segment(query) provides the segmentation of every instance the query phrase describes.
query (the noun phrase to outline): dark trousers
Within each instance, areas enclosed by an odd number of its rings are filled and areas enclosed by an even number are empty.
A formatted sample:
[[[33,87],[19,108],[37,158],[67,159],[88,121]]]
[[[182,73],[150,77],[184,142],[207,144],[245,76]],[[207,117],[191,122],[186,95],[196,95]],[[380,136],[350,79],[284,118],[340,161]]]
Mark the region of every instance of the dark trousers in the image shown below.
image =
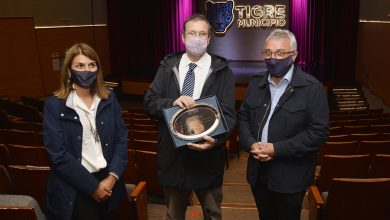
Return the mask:
[[[86,220],[84,219],[93,220],[107,220],[112,219],[112,213],[108,213],[107,210],[107,206],[105,202],[101,203],[97,203],[91,196],[82,194],[83,193],[79,193],[76,197],[75,206],[73,211],[72,220]]]
[[[86,220],[84,219],[93,220],[108,220],[112,219],[113,213],[109,213],[108,211],[107,202],[98,203],[89,195],[84,194],[80,192],[77,193],[77,194],[72,216],[72,220]],[[93,174],[96,179],[100,181],[104,179],[108,174],[106,170],[102,170]]]
[[[300,216],[302,204],[305,193],[305,191],[297,193],[281,193],[270,191],[265,185],[261,184],[257,184],[251,187],[253,196],[254,196],[260,219],[263,220],[300,220]]]
[[[222,220],[221,213],[222,191],[222,186],[217,187],[211,188],[198,190],[194,190],[197,197],[201,204],[204,218],[204,220]],[[169,220],[185,220],[185,213],[187,208],[189,195],[193,190],[180,190],[176,188],[168,187],[164,187],[164,191],[166,203],[168,209],[166,219]]]

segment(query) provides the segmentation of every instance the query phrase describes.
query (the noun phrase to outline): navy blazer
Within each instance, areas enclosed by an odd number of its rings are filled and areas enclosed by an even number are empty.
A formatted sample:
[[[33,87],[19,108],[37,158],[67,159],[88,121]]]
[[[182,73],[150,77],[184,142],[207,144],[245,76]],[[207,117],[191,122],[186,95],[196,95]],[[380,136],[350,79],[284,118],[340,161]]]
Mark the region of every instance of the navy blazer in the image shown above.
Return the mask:
[[[52,165],[46,189],[45,208],[46,215],[51,219],[71,219],[77,191],[89,195],[97,189],[99,182],[81,163],[82,141],[82,126],[78,115],[75,110],[66,106],[66,100],[52,96],[45,102],[44,111],[44,144]],[[98,106],[96,116],[96,125],[99,135],[102,147],[103,155],[107,162],[107,172],[113,171],[120,176],[113,189],[113,194],[107,201],[109,211],[114,209],[118,204],[123,195],[125,187],[122,175],[127,164],[127,130],[123,120],[120,106],[113,92],[112,91],[107,99],[102,99]]]
[[[281,97],[269,121],[268,134],[268,142],[273,143],[274,147],[275,155],[273,160],[266,162],[261,162],[250,155],[248,159],[247,174],[247,180],[251,185],[255,185],[258,180],[267,186],[269,190],[282,193],[295,193],[304,191],[313,181],[316,159],[319,148],[327,139],[328,134],[329,114],[328,102],[322,84],[312,76],[295,67],[291,81],[285,92]],[[264,72],[254,76],[250,81],[245,100],[241,106],[239,114],[239,130],[240,144],[246,151],[250,152],[251,146],[254,142],[261,141],[261,133],[268,116],[270,107],[270,94],[268,78],[268,73]]]

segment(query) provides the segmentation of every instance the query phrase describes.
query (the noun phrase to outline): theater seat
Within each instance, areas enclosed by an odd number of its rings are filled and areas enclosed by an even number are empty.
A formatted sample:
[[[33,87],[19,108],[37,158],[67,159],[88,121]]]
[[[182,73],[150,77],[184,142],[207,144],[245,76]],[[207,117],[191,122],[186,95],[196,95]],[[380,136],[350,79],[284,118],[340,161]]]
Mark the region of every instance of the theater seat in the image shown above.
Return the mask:
[[[367,179],[335,178],[332,182],[328,195],[328,199],[325,201],[321,196],[316,186],[310,186],[309,191],[310,210],[309,219],[312,220],[316,219],[329,220],[345,220],[349,219],[358,220],[365,220],[369,219],[382,220],[388,220],[390,215],[390,178]]]
[[[42,212],[40,207],[37,201],[33,198],[29,196],[23,195],[14,195],[0,194],[0,219],[3,220],[46,220],[45,216]]]
[[[114,219],[119,220],[148,220],[147,199],[147,195],[146,182],[142,181],[136,185],[132,184],[126,184],[127,197],[123,198],[115,214]]]

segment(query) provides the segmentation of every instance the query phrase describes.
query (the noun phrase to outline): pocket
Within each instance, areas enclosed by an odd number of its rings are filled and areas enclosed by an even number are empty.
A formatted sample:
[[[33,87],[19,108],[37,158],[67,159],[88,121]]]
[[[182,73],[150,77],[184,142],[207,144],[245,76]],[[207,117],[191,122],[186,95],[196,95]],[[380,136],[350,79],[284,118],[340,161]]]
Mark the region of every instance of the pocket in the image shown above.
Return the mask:
[[[303,111],[306,109],[306,103],[300,100],[287,100],[281,107],[281,108],[288,112],[292,114]]]
[[[253,110],[259,108],[261,105],[262,100],[260,98],[252,97],[253,98],[249,98],[247,101],[247,103],[250,109]]]
[[[306,123],[306,103],[299,100],[290,100],[288,101],[282,105],[279,113],[282,118],[287,137],[293,136],[304,128]]]

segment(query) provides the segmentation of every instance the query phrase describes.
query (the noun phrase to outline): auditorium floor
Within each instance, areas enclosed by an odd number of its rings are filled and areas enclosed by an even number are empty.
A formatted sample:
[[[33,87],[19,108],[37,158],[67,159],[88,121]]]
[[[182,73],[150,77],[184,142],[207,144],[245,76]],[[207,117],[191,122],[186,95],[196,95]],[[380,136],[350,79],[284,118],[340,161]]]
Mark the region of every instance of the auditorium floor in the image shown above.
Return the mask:
[[[259,220],[256,208],[255,202],[252,196],[250,188],[246,180],[246,163],[248,155],[246,152],[242,151],[239,158],[231,158],[229,162],[229,169],[225,170],[223,188],[222,217],[223,220]],[[166,210],[166,206],[162,204],[150,203],[148,205],[148,215],[150,220],[161,220],[165,219]],[[194,198],[194,205],[188,207],[186,214],[186,220],[199,220],[203,219],[202,211],[195,195]],[[308,214],[306,201],[304,201],[303,208],[301,214],[301,220],[308,220]]]

